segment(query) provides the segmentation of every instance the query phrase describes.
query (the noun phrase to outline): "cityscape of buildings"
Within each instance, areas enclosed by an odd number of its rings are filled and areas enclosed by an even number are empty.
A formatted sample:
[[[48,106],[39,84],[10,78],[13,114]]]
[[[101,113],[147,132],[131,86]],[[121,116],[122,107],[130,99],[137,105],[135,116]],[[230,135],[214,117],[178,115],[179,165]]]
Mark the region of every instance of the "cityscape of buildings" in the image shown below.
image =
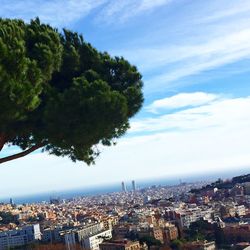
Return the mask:
[[[125,182],[121,182],[121,191],[112,193],[68,199],[53,198],[50,202],[45,202],[30,204],[22,204],[16,205],[12,199],[7,203],[0,203],[0,250],[23,246],[34,246],[26,249],[39,249],[38,246],[48,246],[43,249],[54,249],[49,247],[60,245],[59,249],[89,249],[93,250],[148,249],[222,249],[230,247],[234,249],[244,249],[250,246],[250,182],[235,178],[233,182],[219,180],[213,184],[206,182],[182,183],[173,186],[155,185],[141,189],[137,188],[134,179],[131,183],[131,188],[127,189]]]

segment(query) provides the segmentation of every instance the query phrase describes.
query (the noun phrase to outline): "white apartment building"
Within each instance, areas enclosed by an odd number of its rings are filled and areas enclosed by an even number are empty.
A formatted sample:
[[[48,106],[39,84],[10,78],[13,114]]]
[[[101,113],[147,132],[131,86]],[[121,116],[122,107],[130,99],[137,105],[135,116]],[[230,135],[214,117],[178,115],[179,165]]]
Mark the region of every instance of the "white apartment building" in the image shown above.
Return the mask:
[[[97,250],[99,250],[99,246],[104,240],[108,240],[112,238],[112,233],[110,229],[104,231],[88,237],[82,240],[82,245],[84,249]]]
[[[35,224],[33,225],[28,225],[16,230],[11,230],[0,232],[0,250],[3,250],[8,249],[14,247],[25,245],[36,240],[40,240],[41,238],[40,226],[39,224]]]
[[[61,231],[61,235],[64,237],[64,241],[67,246],[73,245],[77,243],[81,244],[82,245],[84,249],[95,250],[99,250],[99,244],[101,244],[104,240],[111,239],[112,237],[112,233],[110,229],[106,230],[104,228],[103,223],[97,223],[95,224],[89,225],[64,231]]]

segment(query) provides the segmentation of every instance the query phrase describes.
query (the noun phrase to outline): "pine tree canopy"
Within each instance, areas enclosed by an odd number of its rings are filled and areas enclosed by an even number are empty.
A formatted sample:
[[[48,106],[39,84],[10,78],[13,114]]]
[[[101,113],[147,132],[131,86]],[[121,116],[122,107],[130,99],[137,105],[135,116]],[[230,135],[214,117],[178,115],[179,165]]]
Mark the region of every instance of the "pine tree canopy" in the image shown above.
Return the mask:
[[[122,57],[112,57],[106,52],[100,52],[84,40],[81,34],[64,29],[62,33],[50,26],[42,23],[37,18],[26,24],[23,20],[0,19],[0,151],[6,145],[20,147],[20,153],[0,158],[0,163],[16,159],[24,156],[39,148],[57,156],[67,156],[73,161],[83,161],[89,164],[94,163],[95,158],[99,155],[98,145],[113,145],[117,138],[124,134],[129,127],[129,119],[139,111],[143,104],[142,77],[136,67],[132,65]]]

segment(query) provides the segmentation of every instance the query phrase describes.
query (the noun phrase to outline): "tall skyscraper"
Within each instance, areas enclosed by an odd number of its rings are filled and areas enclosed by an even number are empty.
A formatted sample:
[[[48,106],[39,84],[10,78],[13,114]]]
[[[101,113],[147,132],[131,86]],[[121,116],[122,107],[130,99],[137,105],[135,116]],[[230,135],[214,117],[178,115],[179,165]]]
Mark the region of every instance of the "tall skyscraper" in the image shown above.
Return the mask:
[[[132,180],[132,191],[136,191],[136,184],[134,180]]]
[[[10,200],[10,205],[14,205],[13,199],[11,197]]]
[[[121,183],[122,187],[122,192],[126,192],[126,186],[124,182]]]

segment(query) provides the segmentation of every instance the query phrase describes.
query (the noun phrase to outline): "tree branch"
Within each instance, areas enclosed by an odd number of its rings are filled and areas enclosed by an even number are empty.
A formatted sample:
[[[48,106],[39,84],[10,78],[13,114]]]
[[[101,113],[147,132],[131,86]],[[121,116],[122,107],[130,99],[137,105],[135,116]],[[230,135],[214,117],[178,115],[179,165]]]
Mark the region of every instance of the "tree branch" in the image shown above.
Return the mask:
[[[44,144],[46,143],[42,143],[35,145],[28,149],[22,152],[9,156],[1,158],[0,159],[0,164],[4,163],[5,162],[9,161],[23,157],[40,148],[46,145]]]

